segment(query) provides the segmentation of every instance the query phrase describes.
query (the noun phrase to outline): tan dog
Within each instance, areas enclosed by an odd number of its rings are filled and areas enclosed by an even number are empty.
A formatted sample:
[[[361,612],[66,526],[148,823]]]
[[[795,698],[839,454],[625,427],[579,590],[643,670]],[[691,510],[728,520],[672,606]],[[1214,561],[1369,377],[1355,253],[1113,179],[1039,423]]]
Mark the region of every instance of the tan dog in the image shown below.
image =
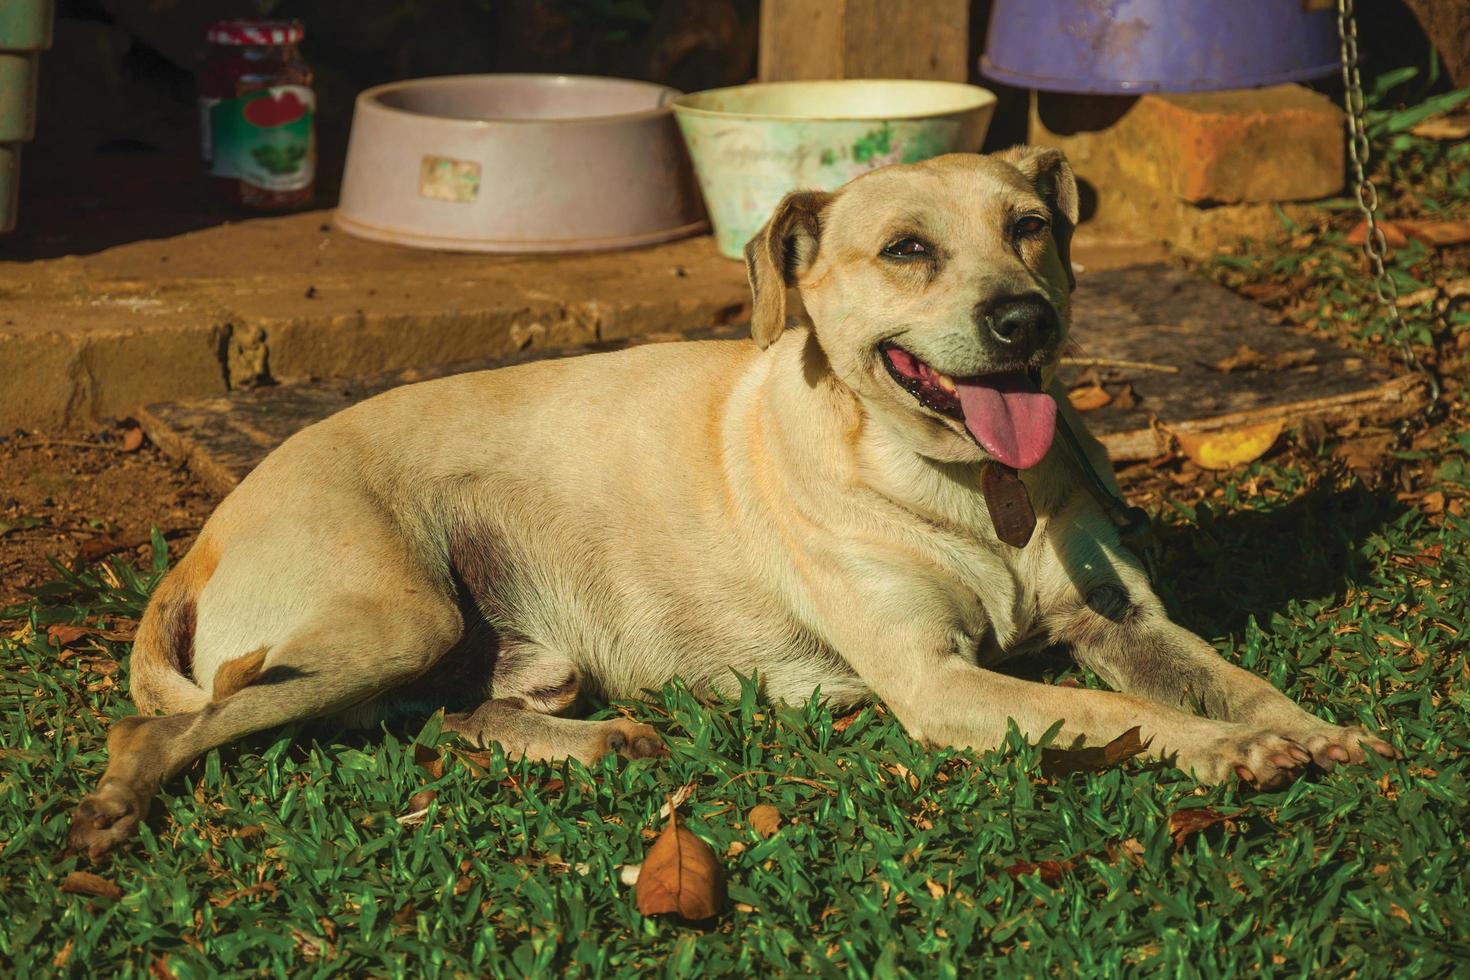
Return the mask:
[[[994,157],[959,155],[873,171],[834,193],[790,194],[748,250],[755,342],[678,343],[527,365],[406,386],[360,404],[289,439],[227,498],[149,604],[132,657],[132,693],[141,713],[112,726],[109,769],[77,811],[70,842],[96,857],[131,836],[162,781],[214,746],[298,719],[366,712],[394,700],[444,704],[452,690],[479,704],[448,723],[466,738],[539,759],[658,755],[663,746],[653,729],[626,721],[561,718],[583,686],[622,699],[680,676],[696,693],[735,692],[737,674],[757,674],[770,697],[801,702],[817,688],[836,705],[881,696],[915,739],[985,749],[1001,742],[1010,718],[1032,739],[1062,720],[1061,742],[1103,742],[1138,724],[1154,751],[1209,782],[1238,777],[1278,786],[1313,762],[1324,768],[1391,747],[1361,731],[1325,724],[1167,618],[1137,564],[1052,438],[1059,398],[1045,395],[1067,333],[1076,184],[1059,151],[1020,148]],[[1023,549],[998,542],[977,482],[987,458],[1019,468],[1039,521]],[[1028,683],[987,669],[1001,658],[1059,641],[1121,693]],[[798,285],[815,329],[785,330],[787,285]]]

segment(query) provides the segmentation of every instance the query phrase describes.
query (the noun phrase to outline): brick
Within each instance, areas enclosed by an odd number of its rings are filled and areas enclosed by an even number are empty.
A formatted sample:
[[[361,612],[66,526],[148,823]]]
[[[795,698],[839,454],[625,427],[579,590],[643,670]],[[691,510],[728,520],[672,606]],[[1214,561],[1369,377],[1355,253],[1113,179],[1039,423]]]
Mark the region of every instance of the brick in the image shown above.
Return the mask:
[[[1060,146],[1068,153],[1079,176],[1098,187],[1118,183],[1138,183],[1192,204],[1266,203],[1317,199],[1337,193],[1343,187],[1345,138],[1341,112],[1327,97],[1293,84],[1261,89],[1193,94],[1151,94],[1135,98],[1040,95],[1033,103],[1030,141]]]

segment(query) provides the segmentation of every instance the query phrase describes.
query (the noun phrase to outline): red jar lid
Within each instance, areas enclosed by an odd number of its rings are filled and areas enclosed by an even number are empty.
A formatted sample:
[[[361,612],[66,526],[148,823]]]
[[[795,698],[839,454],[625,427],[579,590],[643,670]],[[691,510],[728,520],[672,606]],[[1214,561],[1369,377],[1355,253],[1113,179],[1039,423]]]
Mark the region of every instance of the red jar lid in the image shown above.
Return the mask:
[[[304,37],[304,27],[300,21],[236,19],[213,22],[206,30],[206,39],[209,43],[231,46],[261,46],[299,43]]]

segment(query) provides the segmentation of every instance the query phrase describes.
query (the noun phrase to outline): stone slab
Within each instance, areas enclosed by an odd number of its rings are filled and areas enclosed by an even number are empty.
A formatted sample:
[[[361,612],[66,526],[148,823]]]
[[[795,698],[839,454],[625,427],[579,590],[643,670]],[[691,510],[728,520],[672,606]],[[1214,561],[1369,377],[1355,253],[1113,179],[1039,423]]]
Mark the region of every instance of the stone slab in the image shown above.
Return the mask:
[[[1313,335],[1275,324],[1260,307],[1214,284],[1168,265],[1152,264],[1108,268],[1101,262],[1081,275],[1075,298],[1073,344],[1063,375],[1074,382],[1090,370],[1115,392],[1130,385],[1138,404],[1126,410],[1114,404],[1086,414],[1090,425],[1117,460],[1149,459],[1168,448],[1169,432],[1205,431],[1279,417],[1294,425],[1310,418],[1330,423],[1356,418],[1379,420],[1404,416],[1423,405],[1422,384],[1415,378],[1396,377]],[[532,349],[510,358],[383,374],[362,380],[278,385],[233,393],[228,396],[149,405],[140,418],[150,437],[167,452],[185,460],[216,487],[226,492],[288,435],[353,403],[395,386],[459,371],[494,367],[531,358],[577,354],[635,343],[745,336],[744,324],[730,323],[608,341],[566,350]],[[1301,365],[1290,370],[1221,372],[1212,365],[1235,353],[1243,343],[1266,356],[1297,351]]]
[[[61,429],[131,412],[142,403],[222,394],[264,384],[355,376],[504,357],[530,350],[605,341],[665,330],[719,325],[748,317],[748,289],[742,264],[720,257],[708,235],[639,250],[559,256],[490,256],[427,252],[361,241],[332,229],[327,211],[232,222],[167,238],[134,242],[86,255],[0,263],[0,428]]]

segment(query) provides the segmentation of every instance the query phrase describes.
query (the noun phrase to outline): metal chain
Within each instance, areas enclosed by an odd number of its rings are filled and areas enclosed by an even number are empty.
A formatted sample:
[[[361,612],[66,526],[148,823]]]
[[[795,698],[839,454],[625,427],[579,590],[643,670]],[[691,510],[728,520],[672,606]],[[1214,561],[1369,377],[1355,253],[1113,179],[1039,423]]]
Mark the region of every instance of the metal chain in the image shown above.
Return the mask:
[[[1366,171],[1370,150],[1365,121],[1365,99],[1359,70],[1355,0],[1337,0],[1337,13],[1345,107],[1349,126],[1348,156],[1351,164],[1355,198],[1364,220],[1366,229],[1363,248],[1371,269],[1375,293],[1387,315],[1393,338],[1399,343],[1404,361],[1409,368],[1425,376],[1430,388],[1429,412],[1434,413],[1441,391],[1438,378],[1421,363],[1414,351],[1398,307],[1398,286],[1385,267],[1387,244],[1384,233],[1377,220],[1378,196],[1376,188]]]

